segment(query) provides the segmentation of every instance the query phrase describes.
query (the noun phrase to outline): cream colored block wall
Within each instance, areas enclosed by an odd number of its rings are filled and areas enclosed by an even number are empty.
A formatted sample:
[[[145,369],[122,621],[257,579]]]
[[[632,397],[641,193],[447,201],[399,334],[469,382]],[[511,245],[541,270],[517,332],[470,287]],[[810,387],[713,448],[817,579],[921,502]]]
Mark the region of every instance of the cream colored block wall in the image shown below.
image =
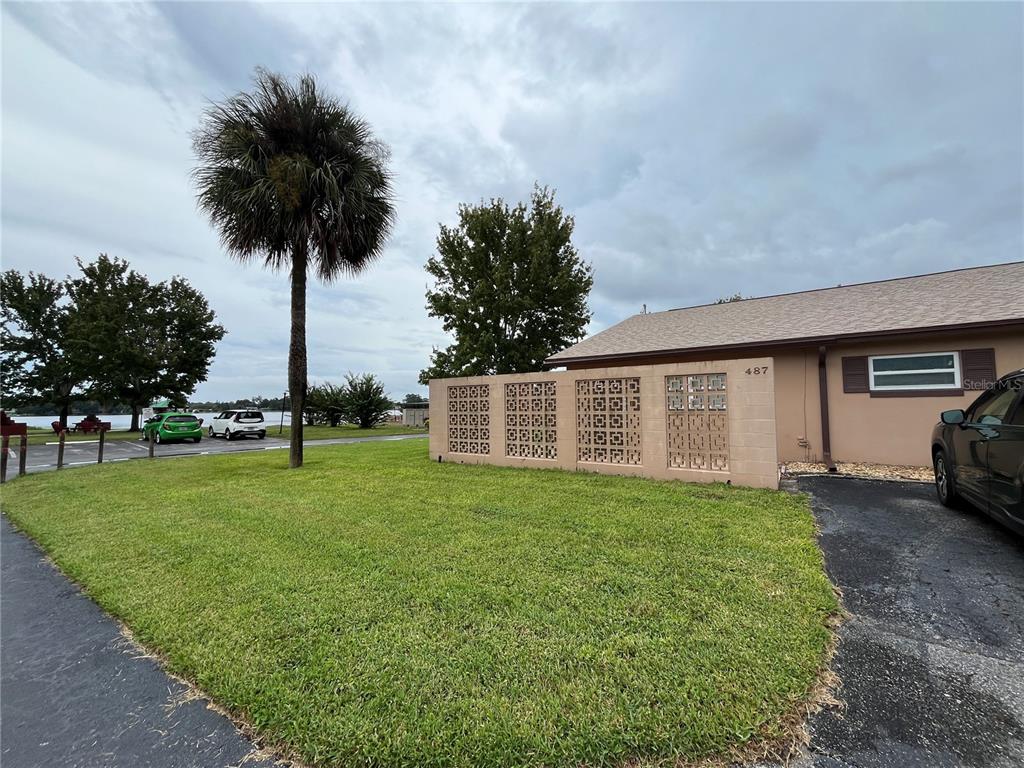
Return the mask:
[[[588,471],[700,482],[730,482],[737,485],[778,488],[778,463],[775,430],[774,361],[769,357],[758,358],[694,362],[432,380],[430,384],[430,426],[429,447],[432,460]],[[728,471],[669,467],[666,377],[726,373]],[[641,464],[635,465],[579,460],[577,394],[577,382],[581,380],[639,378],[639,425]],[[505,383],[554,382],[556,391],[557,459],[548,459],[506,456]],[[489,453],[485,455],[449,451],[449,387],[488,384],[489,388]]]

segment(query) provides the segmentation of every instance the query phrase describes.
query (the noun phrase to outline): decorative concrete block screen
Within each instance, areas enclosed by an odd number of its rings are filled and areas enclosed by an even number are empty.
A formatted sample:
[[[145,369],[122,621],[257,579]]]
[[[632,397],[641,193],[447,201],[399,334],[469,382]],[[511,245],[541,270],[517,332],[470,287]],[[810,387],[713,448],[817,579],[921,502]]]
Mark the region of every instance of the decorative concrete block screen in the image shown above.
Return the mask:
[[[731,482],[738,485],[777,488],[778,482],[774,409],[773,359],[760,358],[433,380],[430,384],[430,456],[435,460],[515,466],[559,468],[705,482]]]
[[[666,376],[668,435],[668,463],[670,468],[721,471],[729,471],[729,457],[727,404],[727,373],[706,375],[700,374]]]
[[[636,377],[617,378],[577,379],[576,385],[577,443],[577,461],[619,465],[624,464],[638,466],[642,464],[641,429],[640,379]]]
[[[506,456],[516,458],[557,459],[557,411],[556,384],[553,380],[505,384],[505,412]]]
[[[462,384],[449,386],[447,392],[448,436],[448,450],[453,453],[483,455],[490,455],[490,388],[488,384]]]

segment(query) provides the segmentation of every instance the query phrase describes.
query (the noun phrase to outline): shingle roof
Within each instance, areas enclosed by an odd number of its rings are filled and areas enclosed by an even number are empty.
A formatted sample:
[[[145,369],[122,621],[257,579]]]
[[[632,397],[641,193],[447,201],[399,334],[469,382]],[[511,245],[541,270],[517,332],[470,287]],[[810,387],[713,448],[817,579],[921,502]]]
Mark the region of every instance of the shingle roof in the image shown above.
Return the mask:
[[[944,326],[966,326],[1005,322],[1024,322],[1024,261],[823,289],[636,315],[548,358],[552,365],[575,359],[780,343],[909,331]]]

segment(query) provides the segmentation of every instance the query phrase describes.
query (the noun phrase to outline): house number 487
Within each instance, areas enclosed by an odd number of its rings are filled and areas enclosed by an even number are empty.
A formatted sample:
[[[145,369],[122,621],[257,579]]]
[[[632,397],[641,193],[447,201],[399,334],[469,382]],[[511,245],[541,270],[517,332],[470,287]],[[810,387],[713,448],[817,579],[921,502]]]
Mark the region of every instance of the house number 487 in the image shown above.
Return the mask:
[[[748,375],[762,375],[767,374],[768,370],[768,366],[757,367],[747,368],[745,372]]]

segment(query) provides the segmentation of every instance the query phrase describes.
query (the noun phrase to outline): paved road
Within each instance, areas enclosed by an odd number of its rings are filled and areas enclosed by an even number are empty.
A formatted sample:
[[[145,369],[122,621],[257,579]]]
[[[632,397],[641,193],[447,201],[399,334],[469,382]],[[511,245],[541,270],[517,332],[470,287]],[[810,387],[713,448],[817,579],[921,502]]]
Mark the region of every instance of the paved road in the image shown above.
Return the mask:
[[[0,669],[2,673],[2,697],[0,701],[0,761],[5,768],[143,768],[225,768],[239,765],[254,748],[226,718],[207,708],[203,700],[182,701],[187,686],[168,677],[153,659],[143,657],[120,633],[119,626],[44,559],[37,547],[2,518],[0,522],[0,576],[4,589],[0,605]],[[271,768],[272,760],[246,760],[246,767]]]
[[[800,479],[798,489],[811,493],[829,575],[842,590],[851,618],[842,626],[835,668],[844,683],[839,695],[848,705],[842,717],[826,712],[810,719],[812,755],[801,763],[819,768],[1012,768],[1024,766],[1024,541],[976,512],[948,510],[937,504],[931,485],[890,483],[823,477]]]
[[[249,438],[231,441],[220,438],[205,438],[199,443],[174,443],[154,445],[154,453],[157,458],[239,452],[288,449],[288,441],[269,436],[263,440]],[[148,443],[140,440],[106,442],[104,448],[104,462],[116,462],[148,457]],[[43,445],[29,445],[27,454],[26,471],[32,473],[56,469],[58,446],[54,443]],[[73,467],[96,464],[99,442],[83,442],[66,442],[64,457],[65,466]],[[369,441],[381,441],[425,438],[425,434],[378,436],[304,441],[305,446],[344,444]],[[17,451],[12,448],[8,462],[8,477],[16,475],[18,464]]]

